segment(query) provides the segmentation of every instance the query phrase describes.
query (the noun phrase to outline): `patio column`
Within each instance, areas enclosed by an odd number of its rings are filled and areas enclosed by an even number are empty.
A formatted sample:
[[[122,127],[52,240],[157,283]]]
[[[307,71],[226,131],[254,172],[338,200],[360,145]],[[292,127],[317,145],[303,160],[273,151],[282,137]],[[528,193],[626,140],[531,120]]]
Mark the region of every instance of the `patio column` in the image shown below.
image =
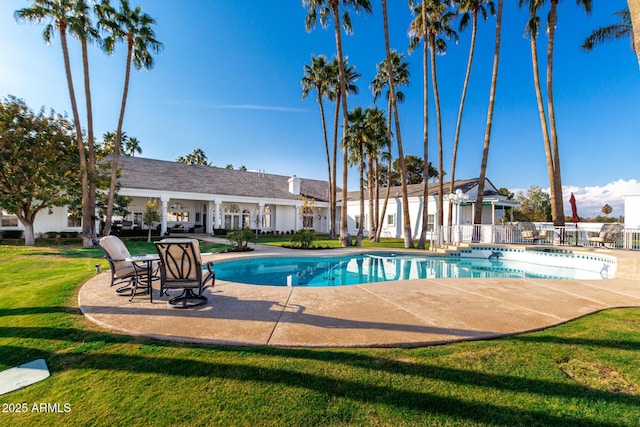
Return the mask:
[[[259,201],[258,204],[256,216],[256,230],[260,231],[262,228],[262,220],[265,203],[264,201]]]
[[[207,222],[205,225],[205,230],[208,234],[209,233],[213,234],[213,227],[214,221],[213,214],[214,202],[210,201],[208,201],[206,206],[207,212]]]
[[[221,228],[220,225],[220,208],[221,202],[218,198],[214,200],[215,205],[214,220],[214,228],[217,229]]]
[[[168,202],[170,199],[170,197],[166,195],[162,195],[160,199],[161,199],[161,228],[160,232],[161,236],[165,235],[167,231],[167,212]]]
[[[299,230],[299,223],[300,209],[300,205],[298,204],[297,203],[294,207],[294,230],[297,231]]]

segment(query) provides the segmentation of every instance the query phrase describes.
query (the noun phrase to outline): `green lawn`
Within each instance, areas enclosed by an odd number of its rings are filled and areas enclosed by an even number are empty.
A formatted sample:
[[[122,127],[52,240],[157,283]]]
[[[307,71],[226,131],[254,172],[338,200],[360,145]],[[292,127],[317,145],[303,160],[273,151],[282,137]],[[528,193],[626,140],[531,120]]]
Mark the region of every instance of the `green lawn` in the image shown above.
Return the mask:
[[[396,238],[382,238],[380,243],[371,242],[367,237],[362,242],[362,247],[369,248],[393,248],[395,249],[404,248],[404,240]],[[288,235],[261,235],[256,239],[256,243],[275,246],[279,246],[290,242],[293,235]],[[340,242],[336,239],[331,239],[326,235],[317,235],[314,241],[314,245],[321,247],[337,248],[341,247]]]
[[[85,250],[69,246],[26,248],[0,245],[0,370],[39,358],[45,358],[53,376],[44,381],[0,397],[0,424],[5,426],[66,425],[159,425],[198,426],[221,425],[273,426],[440,426],[444,425],[539,426],[636,426],[640,424],[640,309],[609,310],[541,332],[495,340],[415,349],[304,349],[244,348],[180,344],[125,336],[103,330],[85,320],[77,307],[77,293],[83,282],[93,275],[96,262],[106,266],[98,249]],[[148,243],[128,243],[132,252],[151,252]],[[67,403],[70,412],[37,412],[43,403],[64,411]],[[21,403],[26,403],[27,413],[11,412]]]

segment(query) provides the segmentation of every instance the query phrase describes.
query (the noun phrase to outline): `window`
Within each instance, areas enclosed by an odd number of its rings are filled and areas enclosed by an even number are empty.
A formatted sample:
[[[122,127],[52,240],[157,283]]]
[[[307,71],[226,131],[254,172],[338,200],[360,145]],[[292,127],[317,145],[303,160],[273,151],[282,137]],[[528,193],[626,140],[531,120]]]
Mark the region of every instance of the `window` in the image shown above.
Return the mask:
[[[189,212],[184,210],[184,206],[180,203],[173,203],[168,209],[167,216],[167,220],[173,222],[189,222]]]
[[[228,230],[235,229],[240,229],[240,210],[238,206],[234,204],[224,206],[223,212],[224,212],[223,219],[224,217],[224,228]]]
[[[137,226],[138,229],[141,229],[143,225],[143,213],[141,212],[135,212],[134,214],[133,221]]]
[[[434,223],[435,225],[435,215],[431,214],[428,215],[427,224],[427,231],[432,232],[433,232],[435,228]]]
[[[76,208],[68,208],[67,213],[67,226],[70,227],[81,227],[82,225],[82,218],[81,218],[79,210]]]
[[[387,225],[390,226],[395,226],[395,216],[394,214],[390,214],[388,215],[387,216]]]
[[[250,226],[250,220],[251,214],[249,210],[247,209],[243,209],[242,214],[242,227],[245,228],[249,228]]]
[[[302,224],[303,228],[308,229],[312,229],[314,226],[314,219],[313,208],[311,207],[304,207],[302,211]]]
[[[17,215],[13,214],[10,214],[3,210],[1,211],[0,212],[1,222],[1,226],[4,227],[17,227],[18,225],[18,219]]]
[[[357,215],[355,217],[355,226],[356,230],[359,230],[360,224],[360,217],[361,216]]]
[[[269,206],[264,206],[263,210],[262,219],[262,228],[265,229],[271,229],[272,227],[271,207]]]

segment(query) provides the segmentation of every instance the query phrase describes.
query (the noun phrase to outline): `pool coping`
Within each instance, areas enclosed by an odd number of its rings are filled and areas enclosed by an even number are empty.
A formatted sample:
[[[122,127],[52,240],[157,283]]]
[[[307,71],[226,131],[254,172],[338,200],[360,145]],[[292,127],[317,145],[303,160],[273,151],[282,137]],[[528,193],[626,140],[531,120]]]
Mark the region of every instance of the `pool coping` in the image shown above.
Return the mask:
[[[599,280],[511,279],[426,279],[375,283],[326,288],[288,287],[247,285],[217,280],[215,287],[205,290],[210,304],[193,309],[181,310],[168,308],[165,297],[159,298],[155,289],[153,303],[145,296],[136,297],[132,302],[115,294],[109,286],[110,272],[102,272],[83,284],[78,295],[79,306],[86,318],[104,329],[129,335],[182,342],[242,346],[307,347],[418,347],[452,342],[494,338],[542,329],[610,308],[627,307],[640,307],[640,280],[620,278]],[[206,257],[204,261],[266,256],[304,256],[301,251],[255,244],[255,250],[248,253],[215,254]],[[640,257],[638,252],[571,247],[572,250],[584,250],[637,261]],[[416,250],[347,248],[331,250],[331,256],[349,253],[375,252],[416,253]]]

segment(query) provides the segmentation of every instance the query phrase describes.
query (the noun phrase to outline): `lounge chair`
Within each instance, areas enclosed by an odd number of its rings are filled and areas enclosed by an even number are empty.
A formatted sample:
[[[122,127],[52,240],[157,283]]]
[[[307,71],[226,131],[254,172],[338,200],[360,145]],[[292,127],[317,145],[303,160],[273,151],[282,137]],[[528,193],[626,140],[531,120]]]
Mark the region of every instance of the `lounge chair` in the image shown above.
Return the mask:
[[[529,241],[534,243],[540,240],[546,240],[547,234],[547,230],[542,230],[538,231],[538,230],[534,224],[530,222],[519,222],[518,226],[520,230],[522,240]]]
[[[623,226],[618,223],[605,223],[601,228],[600,232],[588,232],[588,239],[589,243],[596,243],[602,246],[606,246],[608,244],[614,246],[620,243],[622,239],[623,230]]]
[[[129,251],[122,241],[122,240],[115,236],[110,235],[100,238],[97,242],[105,254],[105,258],[109,262],[111,274],[111,286],[127,283],[126,285],[116,289],[116,293],[123,295],[133,292],[134,288],[133,284],[136,280],[141,281],[147,278],[148,272],[146,268],[125,260],[131,256]],[[158,263],[154,262],[151,267],[152,277],[158,271]],[[145,285],[145,287],[138,288],[142,290],[147,290]]]
[[[212,287],[215,282],[215,273],[210,262],[203,265],[198,240],[194,239],[173,239],[169,238],[155,243],[156,249],[160,257],[160,296],[166,294],[168,290],[177,289],[184,291],[179,295],[168,300],[168,306],[175,308],[184,308],[198,306],[207,303],[207,297],[202,294],[209,281]],[[203,278],[203,267],[207,269],[207,274]]]

